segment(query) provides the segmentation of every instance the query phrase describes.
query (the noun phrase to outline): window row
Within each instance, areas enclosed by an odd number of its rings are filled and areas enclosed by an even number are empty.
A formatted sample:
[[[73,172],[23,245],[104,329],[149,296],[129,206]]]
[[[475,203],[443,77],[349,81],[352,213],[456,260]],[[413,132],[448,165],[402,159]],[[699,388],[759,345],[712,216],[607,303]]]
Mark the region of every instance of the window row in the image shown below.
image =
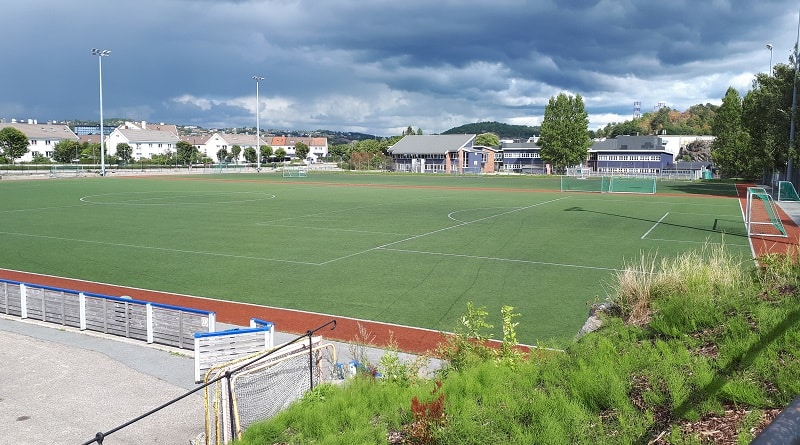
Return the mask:
[[[537,150],[536,152],[518,152],[502,153],[498,153],[494,156],[497,158],[540,158],[540,154]]]
[[[654,168],[599,168],[597,172],[608,173],[622,173],[626,174],[637,173],[658,174],[660,169]]]
[[[653,161],[657,162],[661,160],[660,155],[607,155],[599,154],[598,157],[598,161]]]

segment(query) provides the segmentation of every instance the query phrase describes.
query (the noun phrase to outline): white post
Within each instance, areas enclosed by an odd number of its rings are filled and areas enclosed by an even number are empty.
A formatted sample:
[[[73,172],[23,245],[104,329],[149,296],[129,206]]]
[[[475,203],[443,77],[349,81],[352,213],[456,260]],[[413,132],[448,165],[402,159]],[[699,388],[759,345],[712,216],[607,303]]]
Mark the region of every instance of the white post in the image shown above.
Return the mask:
[[[102,81],[102,57],[106,57],[110,55],[111,51],[109,50],[101,50],[93,47],[90,54],[98,56],[99,70],[99,83],[100,115],[100,134],[101,156],[101,176],[105,176],[105,156],[104,139],[103,106],[103,99],[102,92],[103,94]]]
[[[80,326],[80,330],[87,330],[86,311],[86,298],[84,293],[80,292],[78,296],[79,298],[79,310]]]
[[[148,303],[145,305],[146,309],[146,317],[147,339],[147,343],[150,344],[154,343],[154,335],[153,316],[153,312],[152,303]]]
[[[259,82],[264,79],[264,77],[256,76],[251,76],[256,82],[256,130],[256,141],[257,163],[257,171],[260,171],[260,134],[259,111]]]
[[[27,311],[27,289],[26,284],[20,283],[20,294],[21,314],[21,318],[28,318]]]

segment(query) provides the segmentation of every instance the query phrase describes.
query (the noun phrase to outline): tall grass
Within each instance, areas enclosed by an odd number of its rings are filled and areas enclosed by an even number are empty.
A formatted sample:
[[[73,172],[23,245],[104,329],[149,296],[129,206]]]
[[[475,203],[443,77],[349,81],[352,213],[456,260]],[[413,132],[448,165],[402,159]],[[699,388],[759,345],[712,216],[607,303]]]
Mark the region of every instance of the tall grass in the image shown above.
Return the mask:
[[[659,309],[666,311],[668,316],[697,313],[700,318],[704,318],[703,311],[709,310],[713,312],[718,303],[726,297],[752,289],[752,283],[747,273],[747,266],[741,256],[732,254],[723,244],[714,244],[706,242],[699,250],[686,251],[675,257],[659,259],[655,253],[642,253],[638,260],[627,263],[621,271],[617,272],[608,298],[619,307],[626,322],[635,325],[647,325]],[[685,323],[693,324],[693,320],[684,320]],[[705,320],[701,325],[705,325],[712,320]],[[691,311],[679,310],[691,307]]]

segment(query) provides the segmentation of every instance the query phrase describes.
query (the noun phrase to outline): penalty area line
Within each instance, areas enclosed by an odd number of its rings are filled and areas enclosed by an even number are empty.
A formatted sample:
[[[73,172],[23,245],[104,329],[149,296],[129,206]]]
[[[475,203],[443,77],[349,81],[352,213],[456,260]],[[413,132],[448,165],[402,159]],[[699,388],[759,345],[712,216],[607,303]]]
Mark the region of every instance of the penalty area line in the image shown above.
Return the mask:
[[[639,239],[644,240],[669,214],[669,212],[667,212],[643,235]]]

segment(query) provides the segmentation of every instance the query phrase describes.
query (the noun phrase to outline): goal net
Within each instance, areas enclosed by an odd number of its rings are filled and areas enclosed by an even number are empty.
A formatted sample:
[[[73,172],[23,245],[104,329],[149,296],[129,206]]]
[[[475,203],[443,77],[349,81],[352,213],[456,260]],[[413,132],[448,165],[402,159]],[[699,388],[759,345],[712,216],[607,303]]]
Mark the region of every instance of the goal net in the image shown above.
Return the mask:
[[[325,371],[334,369],[336,361],[336,352],[333,344],[321,344],[321,337],[313,337],[310,353],[308,343],[297,343],[252,363],[241,369],[236,370],[247,362],[256,358],[258,354],[214,367],[208,371],[205,379],[206,383],[231,372],[230,378],[223,378],[205,388],[206,412],[206,445],[222,445],[241,438],[242,433],[252,424],[270,418],[301,397],[310,389],[326,379],[330,379],[333,374]]]
[[[652,194],[656,194],[656,177],[618,177],[596,176],[582,178],[570,176],[561,176],[561,191],[612,193],[631,193]]]
[[[797,192],[795,188],[793,183],[788,181],[780,181],[778,185],[778,201],[800,201],[800,197]]]
[[[283,167],[283,177],[307,177],[307,167],[301,166],[296,167]]]
[[[585,177],[585,178],[570,176],[561,176],[561,191],[564,192],[570,191],[581,192],[596,192],[600,193],[608,191],[608,184],[607,182],[608,178],[601,176],[597,177]]]
[[[84,173],[84,169],[82,165],[78,164],[65,164],[57,165],[55,164],[50,166],[50,177],[56,177],[79,176]]]
[[[748,235],[767,236],[775,236],[788,237],[771,196],[766,191],[764,188],[756,187],[749,187],[747,193],[745,219]]]
[[[613,193],[629,193],[652,194],[656,193],[656,177],[611,177],[609,181],[608,192]]]

